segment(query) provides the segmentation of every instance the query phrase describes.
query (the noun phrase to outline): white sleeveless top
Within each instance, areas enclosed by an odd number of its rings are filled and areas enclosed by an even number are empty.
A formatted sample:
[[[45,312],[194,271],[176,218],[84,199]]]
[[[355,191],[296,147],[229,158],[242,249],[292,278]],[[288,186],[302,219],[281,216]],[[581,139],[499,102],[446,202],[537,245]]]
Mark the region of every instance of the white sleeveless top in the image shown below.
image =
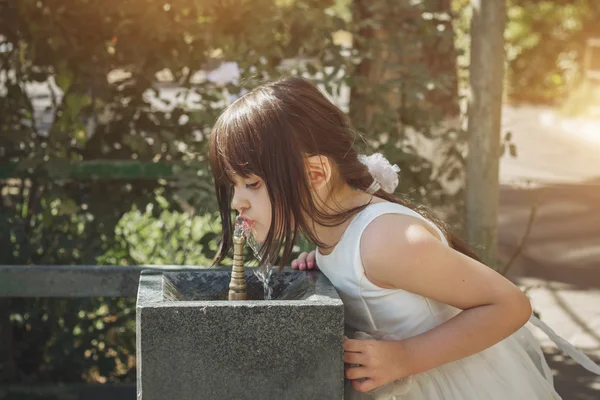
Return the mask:
[[[352,220],[332,253],[325,256],[316,251],[316,260],[320,270],[328,277],[338,292],[345,305],[345,313],[346,325],[351,329],[365,332],[382,331],[395,334],[402,338],[408,338],[430,330],[456,315],[461,311],[448,305],[402,290],[382,288],[372,283],[365,275],[360,252],[360,239],[365,228],[377,217],[390,213],[410,215],[422,220],[434,228],[443,242],[448,245],[447,240],[439,227],[416,212],[402,205],[388,202],[370,204]]]
[[[316,251],[316,260],[319,268],[333,284],[344,303],[345,321],[350,331],[358,331],[355,338],[365,338],[364,333],[385,340],[400,340],[418,335],[438,326],[458,314],[460,310],[453,307],[404,290],[382,288],[369,281],[365,275],[360,252],[360,239],[366,227],[376,218],[385,214],[401,214],[413,216],[432,226],[447,246],[448,242],[437,226],[416,212],[404,206],[388,202],[370,204],[353,218],[334,250],[328,255],[323,255]],[[552,375],[537,341],[531,332],[525,326],[506,339],[479,353],[389,384],[376,394],[375,399],[429,400],[514,400],[518,399],[537,400],[561,399],[553,388]],[[533,317],[530,321],[545,332],[565,351],[588,369],[598,373],[598,367],[572,346],[557,336],[542,322]],[[348,384],[345,399],[373,398],[373,397],[353,391]]]

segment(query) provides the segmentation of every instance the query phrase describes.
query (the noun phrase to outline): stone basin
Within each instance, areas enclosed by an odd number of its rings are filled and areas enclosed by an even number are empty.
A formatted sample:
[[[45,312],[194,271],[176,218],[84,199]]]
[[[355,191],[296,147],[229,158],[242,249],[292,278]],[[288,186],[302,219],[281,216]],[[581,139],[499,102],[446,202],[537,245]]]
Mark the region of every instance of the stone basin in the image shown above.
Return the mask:
[[[227,301],[231,269],[205,269],[167,272],[157,271],[145,271],[141,273],[136,310],[137,338],[137,400],[247,399],[343,399],[343,373],[343,305],[334,288],[322,273],[287,270],[272,277],[272,300],[263,300],[263,285],[250,270],[246,271],[249,301]]]

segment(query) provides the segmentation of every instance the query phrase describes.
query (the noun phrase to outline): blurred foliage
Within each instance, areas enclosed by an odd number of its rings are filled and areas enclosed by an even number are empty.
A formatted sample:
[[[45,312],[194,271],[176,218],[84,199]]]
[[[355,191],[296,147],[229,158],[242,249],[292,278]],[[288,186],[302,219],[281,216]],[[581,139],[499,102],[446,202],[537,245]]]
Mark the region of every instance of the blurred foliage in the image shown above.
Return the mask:
[[[416,203],[431,206],[454,226],[461,226],[464,191],[464,178],[465,132],[460,128],[457,65],[456,61],[460,51],[455,47],[452,6],[450,0],[433,0],[412,2],[356,0],[351,7],[353,18],[345,27],[353,35],[354,45],[347,59],[353,63],[348,69],[347,82],[352,91],[349,107],[350,116],[358,130],[365,133],[371,151],[380,151],[401,168],[398,192]]]
[[[600,18],[600,2],[593,0],[556,0],[550,1],[528,0],[507,0],[508,20],[505,34],[507,62],[506,79],[506,99],[514,104],[525,103],[559,105],[569,101],[571,92],[579,89],[584,82],[583,72],[586,42],[589,38],[600,38],[600,26],[596,23]],[[468,25],[471,13],[469,0],[453,0],[453,8],[457,17],[453,22],[457,28],[457,45],[462,50],[467,50],[469,43]],[[466,79],[466,73],[461,78]]]
[[[583,63],[587,38],[600,37],[600,27],[597,22],[600,18],[600,2],[593,0],[544,1],[531,0],[509,0],[509,21],[506,32],[509,69],[509,86],[508,95],[513,102],[529,102],[547,104],[560,104],[567,100],[569,92],[580,83],[583,77]]]
[[[464,0],[431,0],[400,2],[393,0],[229,0],[224,2],[121,0],[79,0],[66,3],[59,0],[0,1],[0,169],[10,161],[20,165],[16,178],[0,181],[0,264],[68,265],[207,264],[214,254],[218,227],[204,140],[218,114],[233,98],[264,81],[285,74],[300,74],[314,80],[352,119],[368,151],[380,151],[402,168],[399,193],[436,209],[456,228],[461,224],[464,183],[465,132],[460,128],[458,87],[466,69],[456,59],[465,56]],[[95,298],[79,300],[11,299],[11,313],[17,370],[3,378],[18,382],[65,381],[84,380],[98,382],[132,380],[135,374],[134,299]],[[560,96],[569,80],[569,57],[579,60],[578,43],[595,29],[592,22],[599,10],[593,1],[543,2],[512,0],[509,29],[510,79],[513,99],[544,101]],[[175,180],[61,180],[67,160],[133,160],[175,164]],[[240,73],[227,80],[220,79],[213,72],[233,67],[234,61]],[[310,246],[302,240],[297,251]]]
[[[11,304],[13,331],[15,345],[13,349],[18,369],[18,381],[25,383],[40,382],[64,382],[85,380],[98,383],[135,380],[135,299],[90,298],[73,300],[61,299],[12,299]]]

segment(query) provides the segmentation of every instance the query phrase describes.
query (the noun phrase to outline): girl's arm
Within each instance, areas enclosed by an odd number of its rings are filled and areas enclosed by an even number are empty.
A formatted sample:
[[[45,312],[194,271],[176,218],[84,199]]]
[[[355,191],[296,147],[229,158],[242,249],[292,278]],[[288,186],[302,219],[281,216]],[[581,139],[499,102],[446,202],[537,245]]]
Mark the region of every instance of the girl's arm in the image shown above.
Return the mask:
[[[411,216],[390,214],[377,218],[366,228],[361,240],[362,261],[367,278],[375,284],[384,287],[402,289],[456,307],[464,311],[436,328],[411,338],[401,341],[402,365],[402,375],[412,375],[479,352],[497,343],[516,331],[528,321],[532,312],[530,302],[523,292],[508,280],[490,268],[454,250],[440,241],[437,233],[425,223]]]

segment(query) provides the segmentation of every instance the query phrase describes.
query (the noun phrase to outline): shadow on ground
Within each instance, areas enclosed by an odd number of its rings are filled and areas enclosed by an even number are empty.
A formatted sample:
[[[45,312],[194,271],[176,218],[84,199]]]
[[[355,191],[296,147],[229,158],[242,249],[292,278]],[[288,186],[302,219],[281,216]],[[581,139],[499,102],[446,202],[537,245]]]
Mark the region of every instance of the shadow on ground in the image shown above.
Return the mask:
[[[532,208],[536,207],[535,218],[523,250],[514,264],[516,270],[512,273],[522,277],[529,277],[567,284],[581,290],[600,289],[600,177],[580,184],[565,184],[537,187],[531,189],[502,186],[500,196],[499,237],[499,251],[502,260],[508,261],[517,249],[521,240],[526,232]]]
[[[563,400],[596,400],[600,399],[600,383],[597,376],[583,368],[570,358],[564,355],[560,350],[553,348],[544,348],[544,352],[549,365],[554,374],[554,382],[556,390],[561,396]],[[600,357],[598,357],[588,354],[593,361],[600,364]]]

